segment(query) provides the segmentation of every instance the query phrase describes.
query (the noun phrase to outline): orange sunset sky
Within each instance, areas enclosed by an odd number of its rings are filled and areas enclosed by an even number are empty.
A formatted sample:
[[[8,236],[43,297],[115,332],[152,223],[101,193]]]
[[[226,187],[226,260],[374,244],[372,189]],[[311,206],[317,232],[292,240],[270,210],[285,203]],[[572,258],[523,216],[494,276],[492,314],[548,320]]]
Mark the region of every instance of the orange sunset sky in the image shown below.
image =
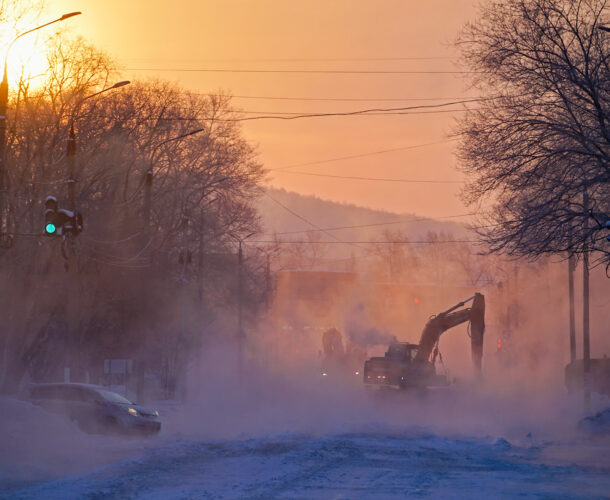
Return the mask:
[[[465,70],[457,64],[457,54],[452,45],[462,24],[474,18],[476,0],[380,0],[236,1],[181,0],[49,0],[46,15],[50,18],[79,9],[84,14],[61,24],[73,35],[80,35],[115,58],[123,69],[122,78],[131,79],[162,78],[190,90],[203,93],[222,89],[236,96],[232,103],[249,117],[277,113],[327,113],[436,104],[475,96],[463,74],[445,73]],[[243,131],[248,140],[257,145],[261,160],[267,169],[306,164],[281,171],[271,171],[268,180],[271,185],[336,201],[398,212],[411,212],[428,216],[443,216],[469,212],[457,197],[463,177],[456,169],[455,143],[447,140],[455,119],[462,105],[413,114],[323,117],[294,120],[265,120],[244,122]],[[348,177],[444,181],[448,183],[414,183],[313,176],[289,171]],[[314,164],[308,163],[399,148],[398,151]],[[263,70],[267,72],[228,72],[219,70]]]

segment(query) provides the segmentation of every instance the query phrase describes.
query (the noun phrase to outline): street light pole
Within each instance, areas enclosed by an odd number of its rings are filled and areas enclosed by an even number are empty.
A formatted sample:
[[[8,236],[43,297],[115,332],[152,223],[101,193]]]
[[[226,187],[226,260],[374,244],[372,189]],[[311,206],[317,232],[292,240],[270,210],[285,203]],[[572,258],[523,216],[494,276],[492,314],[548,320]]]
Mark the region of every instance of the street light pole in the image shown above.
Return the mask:
[[[144,203],[143,211],[144,215],[144,229],[148,236],[150,235],[150,222],[151,202],[151,198],[153,175],[153,168],[156,153],[160,147],[168,143],[193,135],[197,134],[206,130],[205,128],[200,128],[188,132],[165,140],[155,145],[151,153],[149,168],[146,174],[145,180]]]
[[[80,99],[75,106],[72,114],[70,118],[69,129],[70,129],[66,147],[66,152],[68,164],[68,178],[67,182],[68,188],[68,194],[70,210],[76,211],[75,188],[76,181],[75,176],[75,165],[76,143],[74,128],[74,123],[77,117],[77,114],[83,102],[87,100],[103,93],[129,84],[131,81],[120,81],[109,87]]]
[[[245,336],[243,330],[243,313],[242,315],[243,307],[243,255],[242,246],[244,241],[255,234],[255,232],[253,232],[242,238],[231,235],[232,237],[238,241],[238,326],[237,330],[238,342],[238,377],[241,378],[243,367],[243,345]]]
[[[0,233],[2,233],[4,222],[4,198],[6,170],[5,164],[6,148],[7,109],[8,103],[8,84],[7,69],[9,52],[14,43],[23,36],[55,23],[62,21],[80,14],[82,12],[72,12],[63,15],[59,18],[18,34],[9,44],[5,52],[3,72],[3,78],[0,84]]]

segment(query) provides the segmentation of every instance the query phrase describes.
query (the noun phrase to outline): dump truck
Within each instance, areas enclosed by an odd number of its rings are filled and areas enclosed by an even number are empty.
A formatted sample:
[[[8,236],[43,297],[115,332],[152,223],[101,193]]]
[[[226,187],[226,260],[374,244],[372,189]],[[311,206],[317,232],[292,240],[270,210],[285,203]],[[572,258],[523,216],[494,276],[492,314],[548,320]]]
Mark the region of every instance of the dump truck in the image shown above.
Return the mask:
[[[423,388],[450,384],[444,375],[436,373],[435,365],[437,358],[442,359],[438,346],[441,335],[446,331],[465,322],[470,322],[471,353],[476,376],[480,379],[482,372],[482,359],[483,347],[485,304],[484,296],[478,292],[473,296],[430,318],[424,328],[418,344],[413,344],[406,342],[398,342],[390,344],[384,357],[373,357],[364,362],[363,381],[368,386],[390,386],[402,389],[415,388]],[[472,301],[470,308],[464,306]]]

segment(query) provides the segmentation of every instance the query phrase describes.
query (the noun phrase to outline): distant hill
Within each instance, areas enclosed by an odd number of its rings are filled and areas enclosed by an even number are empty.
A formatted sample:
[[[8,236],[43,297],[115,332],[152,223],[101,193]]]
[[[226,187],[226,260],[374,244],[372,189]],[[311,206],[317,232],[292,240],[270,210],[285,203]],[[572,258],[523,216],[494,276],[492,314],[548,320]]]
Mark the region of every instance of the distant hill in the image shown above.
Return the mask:
[[[382,238],[384,231],[401,232],[407,234],[411,241],[421,240],[430,231],[449,233],[456,237],[463,237],[467,232],[465,226],[459,222],[450,220],[437,220],[412,214],[399,214],[371,209],[349,204],[344,204],[274,188],[267,188],[268,195],[263,195],[258,202],[258,208],[262,217],[265,232],[267,236],[294,231],[305,231],[315,229],[312,224],[324,229],[351,226],[361,226],[357,228],[349,228],[327,231],[342,241],[368,241]],[[306,237],[306,233],[280,234],[282,239],[298,240]],[[321,233],[323,241],[334,241],[325,233]]]

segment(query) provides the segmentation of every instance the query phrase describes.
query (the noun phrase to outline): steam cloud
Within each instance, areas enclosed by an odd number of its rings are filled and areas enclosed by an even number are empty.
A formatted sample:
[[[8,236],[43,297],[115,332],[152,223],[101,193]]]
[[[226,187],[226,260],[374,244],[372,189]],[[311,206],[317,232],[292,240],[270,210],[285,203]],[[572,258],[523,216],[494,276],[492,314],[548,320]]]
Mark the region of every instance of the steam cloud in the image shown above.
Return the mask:
[[[397,341],[396,337],[392,334],[386,331],[382,331],[374,327],[369,326],[371,323],[366,312],[364,304],[360,303],[351,311],[351,313],[345,321],[345,332],[348,339],[353,343],[364,347],[380,345],[386,345]]]

